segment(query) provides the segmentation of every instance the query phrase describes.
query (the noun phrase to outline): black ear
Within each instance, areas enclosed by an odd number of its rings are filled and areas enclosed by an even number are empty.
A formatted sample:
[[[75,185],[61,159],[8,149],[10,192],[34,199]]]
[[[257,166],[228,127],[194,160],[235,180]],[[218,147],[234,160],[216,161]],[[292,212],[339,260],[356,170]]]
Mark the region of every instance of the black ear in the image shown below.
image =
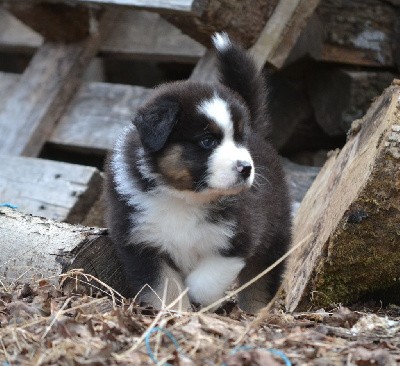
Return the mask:
[[[150,104],[140,109],[133,122],[137,129],[144,148],[150,152],[157,152],[163,147],[177,120],[180,109],[179,103],[177,101],[166,98],[157,99]]]

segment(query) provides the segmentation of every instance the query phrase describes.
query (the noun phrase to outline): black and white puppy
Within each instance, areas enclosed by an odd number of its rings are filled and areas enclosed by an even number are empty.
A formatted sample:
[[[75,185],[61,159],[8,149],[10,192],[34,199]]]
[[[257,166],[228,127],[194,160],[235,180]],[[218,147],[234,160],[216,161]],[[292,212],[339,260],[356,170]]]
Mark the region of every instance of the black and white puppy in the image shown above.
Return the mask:
[[[166,279],[170,279],[165,301],[170,303],[184,288],[189,287],[189,298],[184,298],[184,306],[189,307],[191,302],[207,305],[222,297],[236,279],[242,284],[248,281],[284,254],[288,248],[291,238],[290,210],[287,189],[277,153],[265,137],[269,133],[265,107],[266,96],[263,78],[246,52],[232,42],[225,33],[215,34],[213,40],[219,59],[221,83],[209,84],[187,81],[164,84],[156,89],[152,97],[138,112],[133,122],[122,134],[108,158],[106,188],[106,220],[129,284],[130,296],[134,296],[145,286],[139,297],[142,302],[160,308]],[[239,294],[239,304],[245,311],[254,312],[265,305],[275,293],[280,284],[283,265]],[[157,294],[145,287],[147,283]]]

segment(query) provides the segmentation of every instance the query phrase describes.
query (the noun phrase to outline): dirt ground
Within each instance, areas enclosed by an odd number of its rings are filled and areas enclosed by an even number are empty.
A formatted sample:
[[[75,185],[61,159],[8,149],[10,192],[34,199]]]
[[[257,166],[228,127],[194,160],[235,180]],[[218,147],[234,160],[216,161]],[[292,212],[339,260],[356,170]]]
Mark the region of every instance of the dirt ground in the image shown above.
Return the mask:
[[[115,292],[111,292],[111,296],[100,297],[74,294],[64,295],[58,287],[46,279],[38,282],[14,284],[10,287],[0,283],[0,366],[27,365],[146,365],[163,364],[188,366],[193,365],[271,365],[327,365],[391,366],[400,365],[400,307],[390,306],[384,309],[377,307],[368,309],[360,305],[352,309],[341,307],[330,310],[289,314],[276,310],[272,311],[259,325],[254,326],[254,317],[242,313],[232,301],[221,314],[200,313],[179,313],[167,310],[159,312],[142,308],[124,299]],[[94,280],[91,285],[96,288]]]

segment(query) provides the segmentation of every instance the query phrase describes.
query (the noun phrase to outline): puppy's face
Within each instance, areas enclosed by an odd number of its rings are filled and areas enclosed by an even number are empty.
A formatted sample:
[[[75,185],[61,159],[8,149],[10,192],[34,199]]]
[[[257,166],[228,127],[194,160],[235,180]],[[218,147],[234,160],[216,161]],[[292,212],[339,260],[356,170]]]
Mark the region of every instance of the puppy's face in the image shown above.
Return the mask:
[[[224,195],[237,193],[251,186],[254,179],[254,164],[249,152],[245,146],[246,136],[249,122],[247,109],[239,99],[226,89],[221,87],[213,87],[187,82],[172,84],[160,90],[152,101],[143,107],[139,112],[134,122],[138,130],[141,141],[147,156],[147,169],[159,176],[162,183],[180,191],[200,192],[205,193],[210,192]]]

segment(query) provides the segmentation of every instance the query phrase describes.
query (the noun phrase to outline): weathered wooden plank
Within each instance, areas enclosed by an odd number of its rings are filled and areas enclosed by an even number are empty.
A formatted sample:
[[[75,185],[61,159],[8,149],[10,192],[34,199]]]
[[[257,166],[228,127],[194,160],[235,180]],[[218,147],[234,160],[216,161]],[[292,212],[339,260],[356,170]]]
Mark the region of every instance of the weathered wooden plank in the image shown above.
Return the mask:
[[[107,237],[104,233],[104,229],[90,228],[58,222],[48,219],[23,214],[17,211],[5,208],[0,208],[0,234],[1,238],[0,245],[0,279],[4,285],[11,285],[14,281],[26,278],[33,278],[54,277],[57,282],[57,275],[61,274],[63,268],[67,267],[75,258],[75,252],[86,245],[90,246],[101,240],[103,248],[106,253],[110,244],[105,241]],[[90,268],[92,258],[86,257],[86,267]],[[103,263],[106,271],[108,266]],[[98,250],[99,255],[103,250]],[[106,257],[110,260],[110,256]]]
[[[0,6],[0,50],[8,52],[22,52],[33,53],[43,42],[43,38],[9,13],[4,8]]]
[[[175,12],[180,13],[189,13],[200,14],[204,11],[205,1],[203,0],[154,0],[150,1],[146,0],[47,0],[44,2],[53,3],[58,3],[63,2],[68,4],[77,5],[94,6],[92,5],[120,6],[129,8],[133,8],[173,13]],[[5,3],[11,3],[13,4],[25,2],[36,3],[43,2],[43,0],[1,0]]]
[[[146,88],[124,85],[101,83],[86,83],[81,87],[68,107],[53,133],[49,138],[49,142],[56,144],[65,148],[81,151],[104,154],[108,150],[112,148],[117,137],[125,126],[129,124],[133,117],[138,107],[150,92]]]
[[[320,0],[281,0],[278,3],[271,17],[266,24],[254,45],[251,48],[251,53],[260,69],[267,63],[279,68],[283,66],[292,49],[295,45],[298,38],[318,4]]]
[[[375,101],[364,118],[354,124],[347,143],[341,151],[332,154],[304,198],[296,217],[294,228],[294,244],[311,234],[302,247],[295,252],[289,262],[285,285],[287,310],[318,308],[340,303],[345,304],[357,301],[364,297],[373,298],[374,293],[381,291],[387,296],[399,294],[400,262],[399,247],[400,205],[400,83],[398,80],[394,85],[387,89],[381,97]]]
[[[144,11],[138,11],[127,9],[109,9],[103,17],[102,22],[103,36],[100,48],[100,53],[105,56],[160,61],[170,61],[195,63],[200,58],[204,55],[205,51],[204,47],[189,37],[183,34],[180,30],[169,23],[157,14]]]
[[[93,36],[82,42],[68,45],[45,43],[38,51],[21,77],[18,85],[8,98],[0,113],[0,154],[34,156],[38,154],[44,142],[50,133],[54,124],[64,109],[65,105],[76,89],[79,79],[87,64],[98,48],[98,42],[97,37]]]
[[[97,168],[33,158],[6,156],[2,155],[0,159],[0,203],[7,202],[17,206],[20,211],[34,215],[38,215],[60,221],[75,223],[81,222],[89,211],[92,205],[99,196],[101,191],[102,179]]]
[[[183,62],[194,63],[204,55],[205,51],[204,47],[183,33],[156,13],[127,9],[110,8],[103,14],[101,22],[102,38],[99,50],[100,55],[106,57],[143,60]],[[7,52],[16,52],[33,53],[43,42],[43,37],[26,26],[0,6],[0,50]]]
[[[12,94],[18,83],[20,78],[20,75],[16,74],[0,72],[0,111],[1,111],[5,104],[7,100],[9,95]]]

